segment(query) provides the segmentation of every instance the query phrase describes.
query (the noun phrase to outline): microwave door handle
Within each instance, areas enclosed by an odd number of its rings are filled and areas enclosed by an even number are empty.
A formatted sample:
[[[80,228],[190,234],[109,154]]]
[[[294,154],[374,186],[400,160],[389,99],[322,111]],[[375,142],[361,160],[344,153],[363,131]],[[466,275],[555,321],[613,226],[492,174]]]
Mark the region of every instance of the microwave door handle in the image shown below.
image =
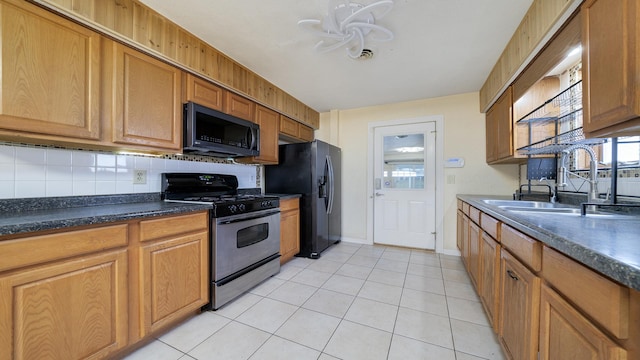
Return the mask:
[[[250,139],[249,144],[250,142],[250,146],[249,149],[253,149],[257,148],[256,145],[257,141],[256,136],[257,131],[255,131],[256,129],[250,127],[247,131],[247,134]]]

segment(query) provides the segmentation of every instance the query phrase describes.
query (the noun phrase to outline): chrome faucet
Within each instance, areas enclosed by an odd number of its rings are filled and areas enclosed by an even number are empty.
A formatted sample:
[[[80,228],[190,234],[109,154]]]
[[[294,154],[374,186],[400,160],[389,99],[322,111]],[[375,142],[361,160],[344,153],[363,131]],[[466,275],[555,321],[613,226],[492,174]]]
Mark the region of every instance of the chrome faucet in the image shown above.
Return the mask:
[[[555,184],[545,177],[541,177],[538,181],[541,182],[545,182],[548,187],[549,187],[551,195],[549,201],[552,203],[556,203],[557,201],[557,195],[555,187]]]
[[[560,162],[560,173],[559,178],[560,178],[558,186],[567,186],[567,173],[573,174],[575,176],[589,182],[590,188],[589,186],[588,202],[600,202],[597,186],[597,157],[593,149],[589,146],[582,144],[575,144],[563,150]],[[590,157],[590,170],[588,179],[568,170],[565,165],[567,156],[573,151],[577,150],[579,149],[585,150]]]

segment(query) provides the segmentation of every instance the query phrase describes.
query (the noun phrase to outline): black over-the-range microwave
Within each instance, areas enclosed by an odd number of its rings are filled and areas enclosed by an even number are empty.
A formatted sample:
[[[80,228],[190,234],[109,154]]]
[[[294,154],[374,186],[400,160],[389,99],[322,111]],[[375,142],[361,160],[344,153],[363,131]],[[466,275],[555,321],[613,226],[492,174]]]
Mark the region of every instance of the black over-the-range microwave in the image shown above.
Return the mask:
[[[259,155],[259,125],[189,101],[184,106],[184,124],[183,153],[198,153],[204,155],[223,157],[234,157],[255,156]]]

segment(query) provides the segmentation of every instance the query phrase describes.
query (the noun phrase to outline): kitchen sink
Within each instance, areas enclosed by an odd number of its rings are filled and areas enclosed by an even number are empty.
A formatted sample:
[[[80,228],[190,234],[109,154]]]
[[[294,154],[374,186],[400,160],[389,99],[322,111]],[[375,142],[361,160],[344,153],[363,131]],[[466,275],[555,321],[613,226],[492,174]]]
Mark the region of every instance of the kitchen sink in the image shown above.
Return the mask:
[[[482,201],[489,205],[495,206],[503,210],[523,215],[549,215],[572,216],[577,217],[581,216],[581,211],[579,207],[570,207],[565,204],[545,202],[533,201],[507,200],[502,200],[486,199]],[[588,211],[585,217],[592,217],[614,219],[620,219],[631,218],[634,216],[615,213],[598,211]]]
[[[508,211],[525,215],[548,215],[571,216],[577,217],[581,216],[581,212],[580,208],[561,207],[551,208],[537,208],[529,207],[507,206],[498,206],[502,209]],[[631,218],[634,216],[614,213],[596,211],[598,212],[588,212],[584,217],[591,218],[597,218],[620,219]]]
[[[547,202],[533,201],[511,200],[502,200],[486,199],[482,201],[489,205],[501,207],[508,207],[531,208],[555,208],[558,204]]]

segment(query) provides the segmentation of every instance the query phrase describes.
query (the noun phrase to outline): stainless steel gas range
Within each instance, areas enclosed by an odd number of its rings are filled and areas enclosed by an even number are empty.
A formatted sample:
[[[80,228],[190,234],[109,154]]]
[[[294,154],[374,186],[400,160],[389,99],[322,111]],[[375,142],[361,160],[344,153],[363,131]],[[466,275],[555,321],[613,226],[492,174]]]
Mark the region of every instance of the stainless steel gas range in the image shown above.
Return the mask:
[[[234,175],[190,173],[163,173],[162,178],[162,194],[165,201],[176,202],[209,203],[213,206],[210,212],[210,224],[211,302],[204,309],[217,309],[269,277],[280,272],[280,221],[279,198],[257,194],[238,194],[238,179]]]

